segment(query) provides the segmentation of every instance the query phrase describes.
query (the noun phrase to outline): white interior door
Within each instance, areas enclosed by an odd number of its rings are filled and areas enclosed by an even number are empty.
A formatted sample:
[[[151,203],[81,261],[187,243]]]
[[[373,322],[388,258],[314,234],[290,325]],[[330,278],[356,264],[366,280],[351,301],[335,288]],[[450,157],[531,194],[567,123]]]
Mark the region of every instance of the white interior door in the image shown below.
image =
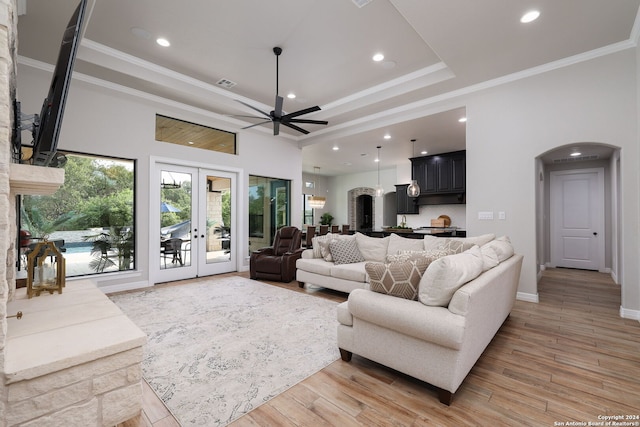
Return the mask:
[[[237,249],[235,244],[236,228],[236,174],[186,166],[157,163],[153,176],[156,190],[151,198],[151,206],[158,206],[158,211],[150,210],[150,266],[154,283],[166,282],[234,271],[237,269]]]
[[[596,270],[604,270],[604,170],[600,168],[591,169],[558,171],[553,171],[550,175],[550,200],[551,262],[552,266]]]

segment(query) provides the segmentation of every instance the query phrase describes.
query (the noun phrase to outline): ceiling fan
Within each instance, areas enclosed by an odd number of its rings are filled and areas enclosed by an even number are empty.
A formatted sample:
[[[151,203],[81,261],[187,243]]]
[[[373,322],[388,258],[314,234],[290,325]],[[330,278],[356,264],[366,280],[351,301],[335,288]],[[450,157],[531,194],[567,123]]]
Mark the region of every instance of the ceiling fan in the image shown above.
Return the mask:
[[[238,100],[237,101],[263,115],[261,116],[235,116],[238,117],[243,117],[265,119],[264,121],[242,128],[246,129],[271,122],[273,123],[273,134],[278,136],[281,125],[288,127],[304,134],[308,134],[308,131],[296,125],[295,123],[301,123],[327,125],[328,121],[319,120],[301,119],[296,118],[302,115],[321,110],[320,106],[315,106],[287,114],[283,114],[282,108],[283,106],[283,97],[279,96],[278,91],[278,77],[279,79],[278,59],[283,50],[279,47],[274,47],[273,51],[276,56],[276,89],[275,108],[269,113],[265,112],[257,108],[242,101]]]

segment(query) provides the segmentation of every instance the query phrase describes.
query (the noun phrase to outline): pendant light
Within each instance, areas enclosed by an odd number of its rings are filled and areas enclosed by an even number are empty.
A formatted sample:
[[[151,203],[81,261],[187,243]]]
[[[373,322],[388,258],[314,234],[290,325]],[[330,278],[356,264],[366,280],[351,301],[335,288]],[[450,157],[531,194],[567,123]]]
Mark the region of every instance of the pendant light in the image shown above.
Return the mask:
[[[420,194],[420,188],[417,182],[417,180],[411,180],[411,184],[407,187],[407,195],[410,197],[418,197]],[[412,156],[414,155],[415,151],[415,143],[416,139],[411,139],[412,145]]]
[[[378,182],[375,188],[375,195],[376,197],[380,197],[384,194],[384,190],[380,183],[380,150],[381,146],[377,146],[378,153],[377,160],[377,164],[378,164],[377,168],[377,172]]]
[[[326,200],[326,198],[321,196],[316,196],[315,194],[310,196],[308,200],[309,202],[309,206],[313,209],[320,209],[324,207]],[[315,192],[317,180],[317,172],[318,172],[320,168],[314,166],[314,173],[315,171],[316,175],[314,178],[314,194]]]

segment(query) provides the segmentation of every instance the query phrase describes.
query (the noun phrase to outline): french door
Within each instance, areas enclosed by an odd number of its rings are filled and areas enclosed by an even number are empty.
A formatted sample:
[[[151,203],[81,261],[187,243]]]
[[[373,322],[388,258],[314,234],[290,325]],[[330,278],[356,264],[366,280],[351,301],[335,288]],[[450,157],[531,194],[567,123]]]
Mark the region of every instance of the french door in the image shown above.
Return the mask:
[[[236,174],[224,171],[162,163],[156,163],[152,188],[159,196],[156,210],[153,201],[150,215],[156,217],[152,223],[150,268],[154,271],[152,282],[157,283],[230,272],[237,270],[236,219]]]

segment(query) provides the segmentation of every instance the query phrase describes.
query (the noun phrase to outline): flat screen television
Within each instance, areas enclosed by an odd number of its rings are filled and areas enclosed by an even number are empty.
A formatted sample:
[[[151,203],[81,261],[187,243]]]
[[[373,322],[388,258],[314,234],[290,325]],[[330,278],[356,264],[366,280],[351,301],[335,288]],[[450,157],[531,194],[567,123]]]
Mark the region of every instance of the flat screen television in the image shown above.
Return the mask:
[[[73,70],[74,63],[81,36],[81,31],[88,0],[81,0],[70,20],[63,35],[58,57],[53,74],[48,94],[43,103],[38,119],[34,120],[33,138],[33,149],[32,156],[28,162],[33,165],[44,166],[56,166],[51,162],[55,158],[65,105]],[[17,117],[16,122],[21,118]]]

